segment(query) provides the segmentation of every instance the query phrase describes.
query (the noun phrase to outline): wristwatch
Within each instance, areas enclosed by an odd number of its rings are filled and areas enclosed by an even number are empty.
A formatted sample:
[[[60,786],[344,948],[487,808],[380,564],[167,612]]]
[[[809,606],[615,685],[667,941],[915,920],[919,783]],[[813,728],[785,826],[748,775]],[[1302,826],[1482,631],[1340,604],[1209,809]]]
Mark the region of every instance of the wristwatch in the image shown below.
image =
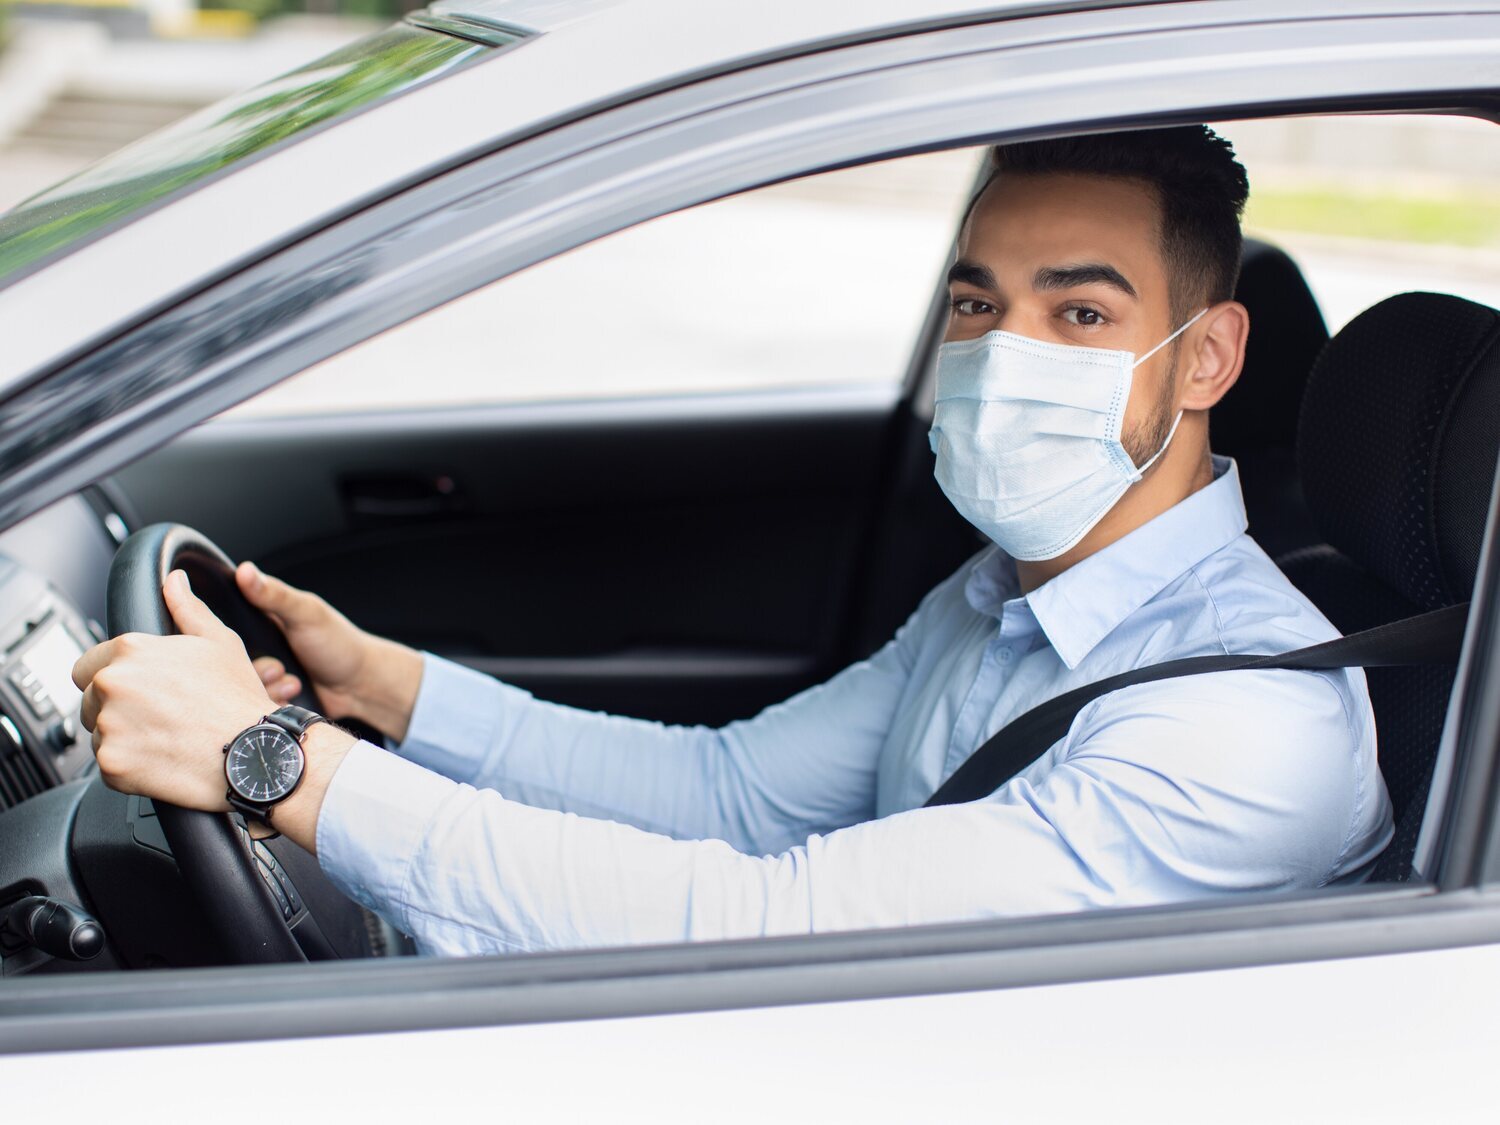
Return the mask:
[[[224,746],[226,779],[228,783],[227,802],[236,810],[269,826],[274,806],[291,795],[299,785],[304,773],[305,757],[301,742],[308,728],[325,719],[313,711],[293,705],[288,705],[277,709],[240,733]]]

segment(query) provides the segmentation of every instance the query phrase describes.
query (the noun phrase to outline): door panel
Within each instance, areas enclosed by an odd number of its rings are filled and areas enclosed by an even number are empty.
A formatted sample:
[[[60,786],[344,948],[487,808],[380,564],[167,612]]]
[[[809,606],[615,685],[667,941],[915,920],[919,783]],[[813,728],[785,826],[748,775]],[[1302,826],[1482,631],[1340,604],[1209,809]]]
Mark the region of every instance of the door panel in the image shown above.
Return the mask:
[[[882,470],[894,407],[891,390],[705,399],[700,411],[647,403],[223,422],[203,426],[123,471],[118,479],[146,522],[172,520],[198,527],[235,558],[252,558],[289,581],[317,592],[370,630],[464,661],[557,701],[676,722],[721,722],[751,713],[835,671],[848,630],[852,584],[888,474]]]

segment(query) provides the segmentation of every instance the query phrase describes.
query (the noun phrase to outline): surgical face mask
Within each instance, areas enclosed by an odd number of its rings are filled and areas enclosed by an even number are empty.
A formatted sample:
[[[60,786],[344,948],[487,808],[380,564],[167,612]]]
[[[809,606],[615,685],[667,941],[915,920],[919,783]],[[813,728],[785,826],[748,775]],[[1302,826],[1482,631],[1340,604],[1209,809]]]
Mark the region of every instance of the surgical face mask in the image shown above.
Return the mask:
[[[1137,360],[1132,352],[1050,343],[998,330],[975,339],[944,344],[939,348],[934,416],[930,435],[939,486],[961,515],[1015,559],[1029,561],[1052,559],[1074,547],[1165,451],[1182,417],[1179,411],[1160,450],[1138,467],[1121,444],[1121,431],[1134,369],[1200,319],[1206,308]]]

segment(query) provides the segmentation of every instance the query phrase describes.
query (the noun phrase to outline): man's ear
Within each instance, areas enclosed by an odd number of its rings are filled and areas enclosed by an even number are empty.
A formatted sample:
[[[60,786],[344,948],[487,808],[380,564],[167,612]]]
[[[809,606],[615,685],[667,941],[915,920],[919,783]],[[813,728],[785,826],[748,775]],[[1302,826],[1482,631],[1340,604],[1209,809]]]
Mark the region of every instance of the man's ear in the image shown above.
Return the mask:
[[[1249,311],[1241,304],[1232,300],[1219,303],[1209,308],[1192,333],[1197,342],[1196,362],[1183,388],[1180,407],[1185,410],[1207,410],[1217,404],[1237,380],[1242,369],[1249,326]]]

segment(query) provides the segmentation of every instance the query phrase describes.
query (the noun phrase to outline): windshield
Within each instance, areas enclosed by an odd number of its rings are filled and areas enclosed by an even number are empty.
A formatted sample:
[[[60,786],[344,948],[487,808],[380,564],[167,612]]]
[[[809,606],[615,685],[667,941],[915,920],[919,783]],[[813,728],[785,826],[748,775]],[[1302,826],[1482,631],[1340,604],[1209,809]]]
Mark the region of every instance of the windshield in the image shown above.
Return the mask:
[[[516,42],[522,33],[486,33],[483,43],[407,23],[361,41],[273,81],[220,102],[122,150],[81,173],[36,196],[0,218],[0,287],[16,279],[25,268],[74,246],[91,235],[272,146],[424,82],[496,47]]]

